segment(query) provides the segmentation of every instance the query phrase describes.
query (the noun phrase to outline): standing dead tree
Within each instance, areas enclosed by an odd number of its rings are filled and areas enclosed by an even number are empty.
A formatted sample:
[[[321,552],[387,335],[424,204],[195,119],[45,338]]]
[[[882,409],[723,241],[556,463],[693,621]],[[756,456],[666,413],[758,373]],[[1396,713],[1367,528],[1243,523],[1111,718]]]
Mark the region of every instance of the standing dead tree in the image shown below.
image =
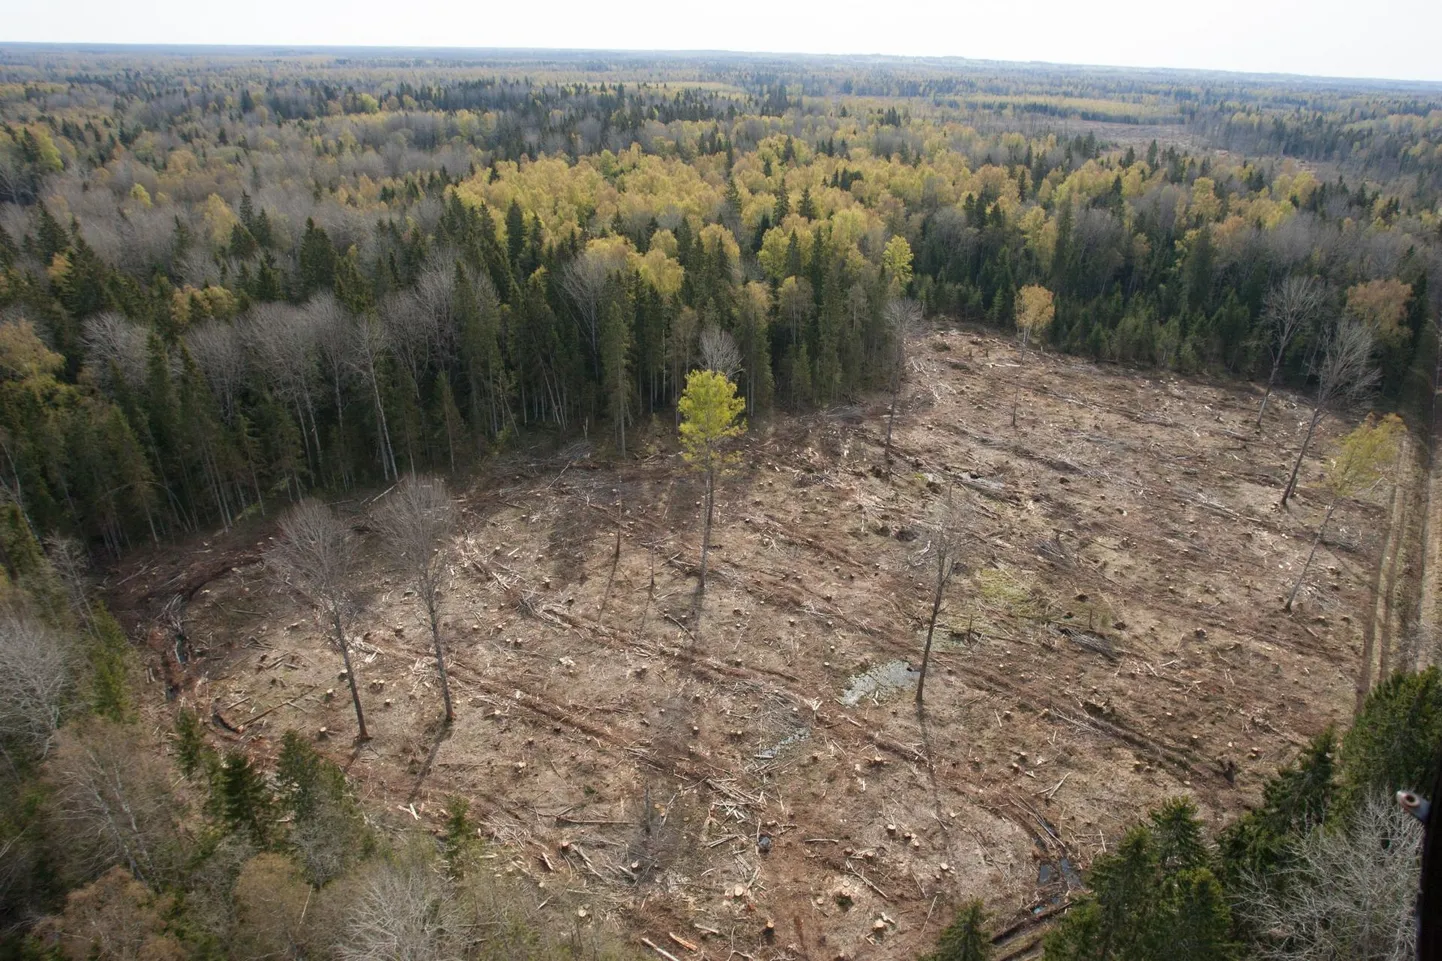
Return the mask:
[[[1263,315],[1263,321],[1271,364],[1265,392],[1257,415],[1256,426],[1260,429],[1265,411],[1287,351],[1298,332],[1311,323],[1321,309],[1323,301],[1323,288],[1314,276],[1290,276],[1270,291],[1266,298]]]
[[[908,361],[908,342],[919,330],[923,317],[922,308],[918,302],[910,299],[893,299],[886,305],[885,316],[890,337],[891,352],[889,377],[891,394],[884,446],[884,458],[889,478],[892,459],[892,438],[900,391]]]
[[[931,524],[929,549],[934,565],[932,600],[915,701],[919,712],[924,706],[924,690],[936,626],[944,601],[945,591],[955,572],[969,520],[964,500],[957,500],[953,489],[948,489],[946,499],[936,506]]]
[[[454,719],[440,620],[440,590],[444,572],[444,557],[440,549],[445,539],[455,527],[455,510],[442,479],[408,475],[389,493],[375,513],[375,521],[395,559],[404,566],[423,605],[433,642],[446,722],[450,724]]]
[[[357,741],[369,740],[346,633],[347,622],[353,611],[355,600],[351,584],[357,549],[357,539],[349,527],[327,506],[313,499],[304,499],[292,508],[279,524],[283,539],[266,554],[266,565],[281,582],[309,598],[321,611],[332,633],[332,639],[341,653],[358,723]]]
[[[1374,339],[1371,330],[1363,323],[1350,317],[1339,320],[1329,340],[1317,373],[1318,385],[1313,411],[1306,434],[1280,502],[1285,510],[1294,491],[1301,466],[1313,440],[1316,428],[1333,405],[1354,398],[1368,390],[1378,380],[1379,374],[1372,361]]]

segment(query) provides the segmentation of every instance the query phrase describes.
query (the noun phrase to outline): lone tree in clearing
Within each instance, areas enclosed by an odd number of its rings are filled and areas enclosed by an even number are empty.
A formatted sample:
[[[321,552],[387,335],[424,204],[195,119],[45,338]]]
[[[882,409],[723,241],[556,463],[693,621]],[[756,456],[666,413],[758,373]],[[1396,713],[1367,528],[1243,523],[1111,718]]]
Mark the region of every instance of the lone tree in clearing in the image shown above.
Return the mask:
[[[945,591],[956,569],[967,524],[965,503],[954,500],[953,491],[949,489],[945,501],[937,506],[931,529],[931,549],[935,563],[931,608],[916,695],[916,707],[921,710],[924,704],[924,690],[937,620],[944,601]]]
[[[1311,565],[1328,524],[1340,499],[1354,495],[1370,488],[1384,479],[1397,454],[1398,438],[1405,429],[1398,415],[1390,414],[1378,422],[1372,415],[1342,440],[1337,456],[1332,459],[1323,485],[1331,495],[1328,507],[1315,535],[1309,554],[1284,606],[1289,613]]]
[[[292,507],[280,523],[282,538],[266,555],[266,564],[281,583],[288,585],[307,597],[320,608],[341,653],[358,723],[357,741],[369,740],[355,672],[351,662],[345,627],[354,605],[351,583],[358,541],[349,527],[327,506],[313,499],[306,499]]]
[[[1316,278],[1293,276],[1287,278],[1269,292],[1264,305],[1263,320],[1271,362],[1269,377],[1263,399],[1258,412],[1256,424],[1260,429],[1266,408],[1287,351],[1297,333],[1305,327],[1320,310],[1323,302],[1323,288]]]
[[[718,473],[734,460],[734,455],[727,455],[722,450],[723,441],[742,435],[746,426],[737,420],[745,408],[745,401],[736,397],[736,385],[724,374],[711,370],[695,370],[688,375],[686,387],[678,403],[682,419],[679,429],[685,460],[695,469],[704,473],[705,491],[703,537],[700,559],[700,592],[704,595],[713,518],[715,483]]]
[[[375,521],[396,561],[404,566],[424,608],[433,642],[446,722],[450,725],[454,717],[439,616],[443,558],[440,547],[454,526],[455,511],[443,481],[437,478],[408,475],[388,494],[375,514]]]
[[[1333,404],[1357,396],[1375,384],[1380,374],[1371,361],[1375,337],[1363,322],[1350,318],[1342,318],[1335,327],[1318,370],[1319,383],[1309,426],[1281,499],[1281,507],[1286,508],[1295,488],[1301,465],[1313,439],[1316,428]]]

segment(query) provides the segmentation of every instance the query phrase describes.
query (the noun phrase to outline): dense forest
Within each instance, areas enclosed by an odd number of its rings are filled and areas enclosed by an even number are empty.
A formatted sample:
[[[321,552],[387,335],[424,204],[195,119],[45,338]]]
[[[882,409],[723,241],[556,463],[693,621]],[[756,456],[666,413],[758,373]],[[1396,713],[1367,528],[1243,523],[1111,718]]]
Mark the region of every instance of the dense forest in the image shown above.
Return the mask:
[[[847,405],[889,385],[917,303],[931,320],[1022,330],[1042,346],[1107,362],[1313,388],[1345,327],[1363,330],[1382,404],[1429,430],[1442,300],[1442,91],[1434,87],[919,60],[470,55],[462,52],[88,51],[0,46],[0,545],[5,577],[5,672],[33,671],[35,682],[0,706],[6,775],[0,814],[0,906],[12,957],[268,957],[377,957],[603,957],[614,949],[589,939],[537,935],[521,901],[477,866],[473,826],[457,804],[441,846],[381,839],[363,819],[344,775],[299,738],[288,738],[275,776],[207,748],[192,716],[173,735],[184,786],[166,764],[137,747],[126,677],[135,669],[124,636],[82,574],[89,562],[272,513],[304,497],[386,485],[412,472],[461,470],[516,445],[584,438],[624,459],[636,432],[673,421],[688,372],[723,343],[749,418]],[[1389,957],[1397,940],[1346,941],[1324,922],[1278,935],[1278,916],[1338,857],[1366,861],[1369,837],[1410,838],[1397,863],[1416,854],[1406,823],[1368,807],[1371,790],[1421,786],[1442,710],[1436,671],[1383,684],[1344,740],[1327,735],[1268,787],[1265,806],[1212,841],[1183,802],[1158,812],[1094,870],[1092,897],[1070,912],[1046,948],[1048,958]],[[434,953],[408,954],[346,920],[415,898]],[[936,958],[983,957],[980,909],[968,909],[943,939]],[[281,929],[277,909],[317,893],[312,928]],[[1322,830],[1323,818],[1364,824],[1352,849]],[[128,931],[124,944],[85,940],[95,925]]]
[[[1305,384],[1335,318],[1351,313],[1373,328],[1387,396],[1424,397],[1434,364],[1442,157],[1435,93],[1201,78],[956,69],[922,63],[849,72],[829,60],[810,70],[767,61],[495,64],[425,62],[55,54],[9,51],[0,74],[0,299],[5,315],[4,483],[38,531],[63,531],[108,552],[222,522],[304,492],[383,481],[406,469],[467,464],[520,436],[552,431],[624,438],[626,424],[670,412],[705,329],[729,332],[741,351],[742,391],[752,412],[843,404],[888,378],[891,299],[914,296],[934,315],[1011,327],[1019,288],[1036,284],[1056,293],[1049,345],[1100,359],[1194,372],[1265,376],[1269,363],[1266,297],[1288,277],[1317,277],[1325,302],[1286,345],[1279,376]]]

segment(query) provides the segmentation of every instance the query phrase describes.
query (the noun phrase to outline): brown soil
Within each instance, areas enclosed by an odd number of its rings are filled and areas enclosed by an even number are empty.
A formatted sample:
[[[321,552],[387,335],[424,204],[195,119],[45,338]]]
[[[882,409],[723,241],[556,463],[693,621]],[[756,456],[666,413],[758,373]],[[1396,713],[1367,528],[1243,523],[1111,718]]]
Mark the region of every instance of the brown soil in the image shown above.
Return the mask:
[[[257,560],[273,529],[252,530],[131,562],[112,592],[153,640],[157,716],[165,676],[178,701],[215,715],[215,736],[267,756],[285,729],[331,732],[322,748],[346,764],[371,810],[436,828],[447,795],[470,798],[502,871],[531,878],[561,927],[587,917],[691,958],[672,933],[713,957],[911,958],[928,948],[961,900],[980,896],[997,916],[1007,956],[1025,955],[1077,876],[1147,806],[1186,793],[1215,827],[1235,816],[1312,734],[1350,715],[1390,508],[1387,494],[1341,506],[1291,617],[1281,610],[1324,507],[1309,492],[1340,423],[1329,418],[1290,512],[1276,503],[1309,409],[1282,394],[1259,434],[1252,426],[1259,397],[1252,387],[1164,378],[1029,352],[991,335],[948,331],[917,343],[897,425],[897,463],[889,481],[882,463],[882,406],[771,420],[746,437],[740,468],[720,486],[711,579],[699,620],[693,612],[701,483],[684,471],[663,424],[640,441],[651,446],[618,466],[575,448],[543,461],[508,455],[472,480],[443,598],[458,718],[446,737],[420,609],[397,573],[376,565],[360,573],[367,606],[355,622],[358,667],[373,740],[351,754],[354,721],[338,660],[310,609],[274,588]],[[841,703],[851,677],[896,661],[918,662],[929,605],[928,513],[950,487],[971,506],[973,532],[946,600],[921,717],[907,686]]]

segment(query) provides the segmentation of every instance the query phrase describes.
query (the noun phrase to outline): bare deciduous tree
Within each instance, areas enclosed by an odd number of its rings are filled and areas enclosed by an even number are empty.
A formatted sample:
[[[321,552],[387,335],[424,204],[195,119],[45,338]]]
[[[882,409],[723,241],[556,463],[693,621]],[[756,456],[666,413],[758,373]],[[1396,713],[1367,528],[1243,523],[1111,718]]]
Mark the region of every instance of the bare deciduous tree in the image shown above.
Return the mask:
[[[148,359],[147,334],[141,327],[117,313],[103,313],[87,320],[84,325],[83,334],[88,366],[101,382],[112,387],[137,387],[144,381]],[[121,383],[114,383],[117,376]]]
[[[1286,508],[1295,488],[1300,468],[1313,439],[1317,427],[1332,405],[1357,397],[1375,384],[1379,376],[1372,359],[1374,340],[1372,332],[1361,322],[1351,318],[1339,320],[1329,340],[1317,372],[1318,386],[1309,426],[1281,499],[1281,507]]]
[[[68,641],[38,621],[22,615],[0,616],[0,751],[7,743],[14,746],[28,758],[42,758],[48,754],[65,713],[73,686],[73,650]]]
[[[937,621],[944,602],[945,591],[956,569],[970,519],[966,501],[957,498],[953,489],[949,489],[945,500],[936,506],[930,528],[931,541],[928,547],[934,566],[932,600],[916,695],[916,703],[919,711],[924,705],[924,689]]]
[[[405,566],[424,608],[433,642],[447,725],[454,719],[440,623],[440,589],[444,571],[444,557],[439,548],[455,526],[455,511],[443,481],[437,478],[410,476],[406,477],[388,494],[375,514],[375,520],[396,560]]]
[[[1368,800],[1342,830],[1318,826],[1294,847],[1295,863],[1285,871],[1282,884],[1269,884],[1259,877],[1245,881],[1241,909],[1264,935],[1259,956],[1274,961],[1319,961],[1323,959],[1367,959],[1371,961],[1403,961],[1415,957],[1416,921],[1414,913],[1422,838],[1421,825],[1387,798],[1377,797]]]
[[[318,467],[321,459],[319,431],[315,416],[312,387],[316,376],[316,330],[310,314],[290,305],[266,303],[253,307],[242,323],[242,334],[259,367],[275,386],[277,393],[294,407],[306,445],[307,456]]]
[[[231,324],[223,321],[212,321],[190,330],[185,337],[186,346],[218,400],[224,422],[233,425],[236,406],[236,399],[243,385],[247,368],[245,347],[239,334]]]
[[[721,374],[733,382],[742,369],[741,354],[731,334],[714,326],[708,326],[701,331],[699,342],[700,356],[703,367]]]
[[[891,342],[891,354],[889,368],[889,377],[891,397],[884,448],[884,456],[889,476],[890,471],[893,430],[900,392],[908,361],[908,340],[916,334],[922,321],[922,308],[917,301],[906,299],[894,299],[886,305],[885,314]]]
[[[135,878],[152,885],[160,882],[171,867],[178,826],[168,767],[152,744],[144,742],[138,728],[93,719],[82,724],[67,727],[46,767],[45,777],[53,791],[47,803],[47,814],[66,841],[61,853],[65,874],[75,881],[87,880],[116,863],[125,866]]]
[[[1314,276],[1289,276],[1269,292],[1264,306],[1263,321],[1271,363],[1266,389],[1257,417],[1257,428],[1261,427],[1263,417],[1286,353],[1295,336],[1320,312],[1323,301],[1323,288]]]
[[[330,507],[312,499],[306,499],[295,505],[280,522],[282,538],[266,555],[266,564],[280,581],[304,595],[320,608],[342,657],[358,723],[358,741],[368,740],[368,736],[355,672],[350,657],[346,626],[355,604],[351,581],[358,541],[350,528]]]
[[[624,266],[624,253],[604,248],[591,247],[584,251],[562,270],[561,285],[571,302],[576,320],[590,350],[593,361],[599,366],[601,317],[607,286],[613,274]]]
[[[338,954],[345,961],[446,961],[457,956],[460,949],[459,919],[446,884],[429,863],[415,856],[403,856],[395,861],[378,862],[364,882],[351,908],[346,942],[339,946]]]

